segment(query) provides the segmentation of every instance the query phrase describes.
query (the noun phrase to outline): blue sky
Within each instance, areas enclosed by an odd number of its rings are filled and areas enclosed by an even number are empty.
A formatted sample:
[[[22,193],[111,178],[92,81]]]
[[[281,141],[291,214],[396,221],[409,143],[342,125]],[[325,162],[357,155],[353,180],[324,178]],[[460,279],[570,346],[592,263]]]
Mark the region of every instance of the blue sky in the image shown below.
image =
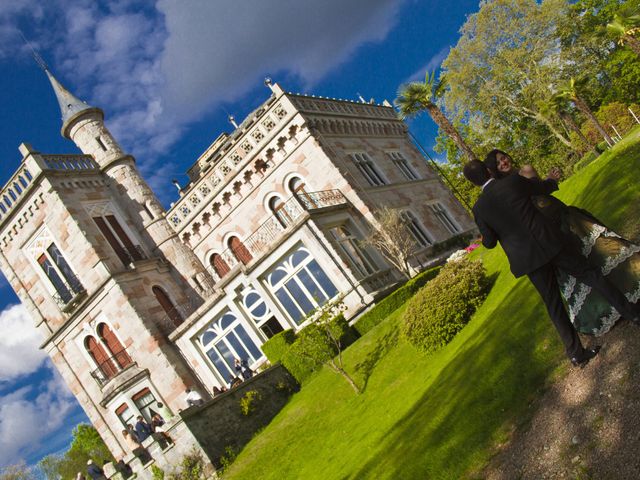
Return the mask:
[[[226,112],[233,114],[238,122],[271,94],[262,81],[268,75],[289,91],[355,100],[359,97],[394,100],[399,84],[424,77],[425,70],[438,67],[456,41],[465,16],[478,10],[478,0],[326,0],[311,3],[297,0],[245,1],[199,0],[115,1],[75,0],[13,0],[0,3],[0,179],[3,185],[20,164],[19,143],[26,142],[43,153],[75,153],[77,147],[60,135],[60,111],[46,76],[36,65],[17,31],[24,33],[62,83],[78,97],[104,110],[107,124],[126,151],[135,155],[140,169],[165,206],[178,197],[170,179],[186,183],[185,171],[221,132],[231,130]],[[38,347],[41,340],[4,277],[0,280],[0,467],[23,459],[32,464],[44,455],[64,449],[70,440],[72,427],[87,417]],[[436,128],[426,116],[410,123],[413,132],[429,150],[433,146]]]

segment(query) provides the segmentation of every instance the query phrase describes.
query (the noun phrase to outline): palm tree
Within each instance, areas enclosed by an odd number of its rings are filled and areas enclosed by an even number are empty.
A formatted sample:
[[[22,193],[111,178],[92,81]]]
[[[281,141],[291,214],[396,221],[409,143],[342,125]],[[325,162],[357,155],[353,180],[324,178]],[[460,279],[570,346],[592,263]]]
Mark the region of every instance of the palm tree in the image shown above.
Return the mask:
[[[613,21],[607,24],[607,32],[616,37],[620,45],[627,45],[640,57],[640,40],[635,37],[636,34],[640,32],[640,14],[629,10],[623,10],[614,15]]]
[[[469,160],[477,160],[476,155],[466,143],[460,134],[440,109],[435,102],[441,96],[444,91],[445,84],[445,78],[441,77],[438,81],[435,78],[435,71],[430,74],[427,71],[424,83],[420,82],[411,82],[407,84],[401,85],[398,91],[398,96],[393,103],[399,108],[399,114],[402,119],[415,116],[420,113],[426,110],[433,120],[444,133],[452,139],[460,150],[463,151]]]
[[[599,153],[594,144],[588,140],[576,122],[570,110],[570,101],[565,97],[561,95],[554,95],[548,103],[548,109],[556,113],[562,122],[567,128],[575,133],[582,142],[585,145],[599,155]]]
[[[560,86],[556,95],[557,97],[564,98],[573,102],[578,109],[592,122],[598,131],[600,133],[610,146],[614,143],[611,137],[597,119],[584,99],[580,95],[578,91],[579,84],[573,77],[569,81]]]

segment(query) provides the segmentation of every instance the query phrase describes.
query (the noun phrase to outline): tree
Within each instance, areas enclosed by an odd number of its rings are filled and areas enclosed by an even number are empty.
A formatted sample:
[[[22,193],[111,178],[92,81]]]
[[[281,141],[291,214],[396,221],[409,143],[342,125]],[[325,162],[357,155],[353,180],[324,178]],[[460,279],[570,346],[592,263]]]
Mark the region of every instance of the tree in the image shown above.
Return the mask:
[[[594,143],[590,142],[588,138],[584,134],[574,118],[570,109],[570,103],[565,96],[559,95],[555,95],[548,104],[548,108],[556,113],[567,128],[574,133],[587,149],[590,149],[599,154]]]
[[[38,467],[44,476],[48,480],[58,480],[61,478],[59,473],[60,465],[63,460],[63,457],[59,455],[47,455],[38,462]]]
[[[640,31],[640,14],[636,11],[629,9],[624,9],[614,15],[613,20],[607,24],[607,31],[609,34],[617,39],[619,45],[625,45],[632,49],[640,57],[640,40],[636,36]]]
[[[552,96],[549,87],[561,75],[563,62],[556,27],[567,11],[566,0],[546,0],[540,3],[535,0],[493,0],[482,2],[479,11],[469,17],[461,29],[461,37],[442,65],[449,84],[444,94],[446,109],[456,118],[467,122],[471,130],[479,132],[484,142],[492,142],[485,148],[489,149],[507,139],[508,143],[515,144],[520,140],[512,134],[514,126],[526,119],[540,125],[566,148],[573,149],[572,144],[559,126],[557,119],[548,116],[539,108],[540,102],[548,100]]]
[[[372,247],[379,251],[390,263],[408,279],[411,279],[412,268],[409,263],[409,259],[416,247],[416,242],[407,227],[407,223],[400,210],[387,207],[382,207],[374,213],[377,223],[371,232],[362,242],[363,245]]]
[[[19,461],[21,462],[15,464],[4,467],[0,472],[0,480],[35,480],[35,476],[31,470],[24,461]]]
[[[611,137],[597,119],[586,102],[581,96],[579,92],[579,83],[572,77],[570,80],[560,85],[556,97],[565,98],[573,102],[576,106],[593,124],[610,146],[614,143]]]
[[[41,470],[49,480],[57,480],[59,477],[64,479],[75,478],[77,472],[85,472],[88,459],[93,460],[101,465],[105,461],[114,461],[113,457],[106,445],[94,427],[87,424],[79,424],[73,431],[73,439],[69,449],[60,457],[51,456],[44,457],[38,464]]]
[[[399,109],[401,119],[412,117],[426,110],[433,120],[443,132],[453,140],[457,146],[466,156],[469,160],[478,160],[473,151],[464,140],[458,131],[443,113],[436,103],[436,101],[442,94],[446,85],[445,77],[441,76],[439,81],[436,81],[435,71],[430,74],[426,73],[424,82],[411,82],[400,87],[398,91],[398,96],[394,102]]]
[[[342,353],[344,347],[343,340],[348,333],[349,326],[341,314],[346,308],[340,299],[336,301],[327,303],[308,316],[311,320],[310,324],[299,332],[296,341],[289,350],[291,354],[299,356],[317,366],[326,365],[330,370],[339,375],[352,387],[357,395],[362,392],[354,380],[344,368]]]

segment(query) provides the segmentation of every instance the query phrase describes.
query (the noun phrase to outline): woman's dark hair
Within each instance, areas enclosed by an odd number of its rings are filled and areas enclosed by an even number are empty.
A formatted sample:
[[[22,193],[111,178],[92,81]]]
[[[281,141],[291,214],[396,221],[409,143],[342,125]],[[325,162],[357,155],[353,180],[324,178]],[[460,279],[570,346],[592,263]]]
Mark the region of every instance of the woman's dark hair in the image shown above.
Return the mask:
[[[502,178],[509,174],[507,174],[498,170],[497,154],[500,153],[510,158],[511,159],[510,155],[503,151],[498,149],[494,149],[486,155],[484,163],[491,173],[494,178]],[[512,166],[516,167],[515,165],[512,160]]]

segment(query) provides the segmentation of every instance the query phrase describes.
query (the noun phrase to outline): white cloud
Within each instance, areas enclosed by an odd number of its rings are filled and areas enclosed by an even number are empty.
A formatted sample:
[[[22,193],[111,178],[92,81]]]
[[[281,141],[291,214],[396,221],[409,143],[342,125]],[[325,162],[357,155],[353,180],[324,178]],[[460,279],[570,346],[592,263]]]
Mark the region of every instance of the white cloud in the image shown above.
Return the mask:
[[[188,5],[170,0],[160,0],[153,6],[143,0],[127,0],[116,2],[98,2],[86,0],[35,2],[31,0],[17,0],[18,6],[0,9],[0,37],[3,26],[14,32],[13,43],[17,41],[14,26],[21,19],[35,24],[32,42],[46,53],[53,50],[55,60],[51,66],[61,80],[72,79],[71,89],[80,97],[106,109],[108,125],[124,147],[144,161],[143,170],[151,171],[155,160],[180,138],[186,126],[222,102],[233,102],[260,83],[266,74],[298,77],[307,89],[349,58],[365,43],[382,41],[395,23],[398,11],[406,0],[325,0],[321,2],[303,2],[292,0],[226,2],[205,0],[191,0]]]
[[[37,392],[34,387],[24,387],[0,398],[0,467],[15,463],[20,460],[39,450],[42,446],[41,442],[64,426],[67,417],[76,405],[72,395],[64,384],[60,376],[49,367],[53,377],[47,382],[41,385]]]
[[[0,382],[5,381],[34,372],[40,367],[47,354],[38,348],[43,339],[33,325],[33,321],[21,304],[20,304],[6,307],[0,314],[0,351]]]
[[[427,72],[431,73],[431,72],[440,68],[440,66],[449,53],[450,47],[448,46],[443,48],[429,59],[423,66],[418,69],[405,80],[402,83],[417,81],[424,81]]]

